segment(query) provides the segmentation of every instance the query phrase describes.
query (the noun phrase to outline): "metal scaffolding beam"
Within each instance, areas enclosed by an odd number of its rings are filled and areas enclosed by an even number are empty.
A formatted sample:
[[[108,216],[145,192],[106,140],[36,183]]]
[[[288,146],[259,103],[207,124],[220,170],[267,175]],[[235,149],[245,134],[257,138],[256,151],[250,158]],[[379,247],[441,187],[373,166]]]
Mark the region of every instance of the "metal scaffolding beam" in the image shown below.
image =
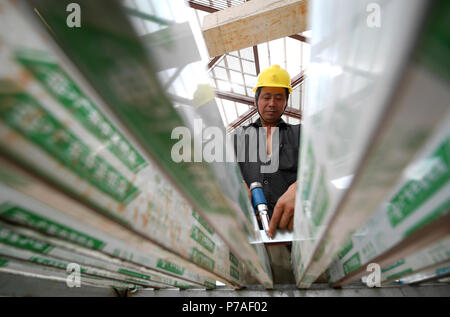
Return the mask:
[[[216,90],[215,89],[216,96],[219,98],[241,103],[246,104],[252,107],[255,107],[253,98],[238,94],[229,92],[223,92]],[[301,120],[302,116],[301,112],[297,109],[291,107],[287,107],[284,113],[287,116]],[[232,127],[233,124],[238,121],[243,119],[246,114],[245,112],[243,115],[239,117],[228,126],[228,127]],[[241,122],[245,122],[247,120],[245,120]]]

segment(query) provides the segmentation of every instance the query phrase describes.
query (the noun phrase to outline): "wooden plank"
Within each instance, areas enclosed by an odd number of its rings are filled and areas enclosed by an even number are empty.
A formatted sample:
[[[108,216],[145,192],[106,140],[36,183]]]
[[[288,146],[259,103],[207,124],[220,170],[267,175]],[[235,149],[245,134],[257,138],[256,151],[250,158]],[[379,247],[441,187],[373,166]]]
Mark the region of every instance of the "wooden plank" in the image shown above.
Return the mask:
[[[205,41],[210,57],[212,57],[273,40],[305,31],[307,27],[307,11],[308,1],[304,0],[260,0],[256,1],[252,1],[207,15],[204,20],[202,30]]]

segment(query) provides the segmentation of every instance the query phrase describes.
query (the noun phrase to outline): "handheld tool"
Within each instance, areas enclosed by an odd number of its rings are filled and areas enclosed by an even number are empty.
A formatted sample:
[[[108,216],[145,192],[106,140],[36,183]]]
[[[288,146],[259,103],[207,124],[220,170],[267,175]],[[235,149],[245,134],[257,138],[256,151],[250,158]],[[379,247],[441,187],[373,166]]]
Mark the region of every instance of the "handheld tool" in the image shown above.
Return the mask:
[[[253,244],[262,243],[277,243],[292,242],[293,234],[287,230],[277,230],[273,238],[268,237],[269,225],[269,218],[267,202],[264,193],[261,183],[257,182],[253,182],[250,186],[250,189],[252,197],[253,206],[255,210],[255,214],[259,214],[262,224],[263,230],[259,230],[259,235],[258,240],[249,242]]]
[[[250,186],[250,190],[252,195],[252,200],[255,211],[259,214],[263,228],[266,233],[268,233],[269,229],[269,219],[267,202],[265,198],[265,197],[261,183],[257,182],[253,182]]]

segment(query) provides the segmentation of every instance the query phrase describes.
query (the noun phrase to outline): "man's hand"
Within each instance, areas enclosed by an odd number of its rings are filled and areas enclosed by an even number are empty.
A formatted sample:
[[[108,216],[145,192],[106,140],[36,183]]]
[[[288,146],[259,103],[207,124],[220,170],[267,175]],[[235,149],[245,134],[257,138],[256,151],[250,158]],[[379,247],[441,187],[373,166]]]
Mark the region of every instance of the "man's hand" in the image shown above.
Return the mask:
[[[295,201],[296,196],[297,182],[296,182],[289,186],[289,187],[286,191],[278,200],[274,208],[274,210],[269,226],[269,237],[273,237],[277,228],[287,229],[292,232],[294,219]]]

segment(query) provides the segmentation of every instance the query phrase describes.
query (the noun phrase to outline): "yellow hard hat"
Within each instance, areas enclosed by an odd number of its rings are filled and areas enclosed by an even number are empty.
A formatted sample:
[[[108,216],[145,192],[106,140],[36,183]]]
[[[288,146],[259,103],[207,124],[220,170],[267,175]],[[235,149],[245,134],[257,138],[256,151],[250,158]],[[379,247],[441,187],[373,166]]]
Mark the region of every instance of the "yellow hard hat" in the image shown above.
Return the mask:
[[[260,87],[281,87],[288,88],[290,93],[292,93],[291,80],[288,72],[280,67],[279,65],[273,65],[259,73],[257,84],[253,89],[254,93]]]

